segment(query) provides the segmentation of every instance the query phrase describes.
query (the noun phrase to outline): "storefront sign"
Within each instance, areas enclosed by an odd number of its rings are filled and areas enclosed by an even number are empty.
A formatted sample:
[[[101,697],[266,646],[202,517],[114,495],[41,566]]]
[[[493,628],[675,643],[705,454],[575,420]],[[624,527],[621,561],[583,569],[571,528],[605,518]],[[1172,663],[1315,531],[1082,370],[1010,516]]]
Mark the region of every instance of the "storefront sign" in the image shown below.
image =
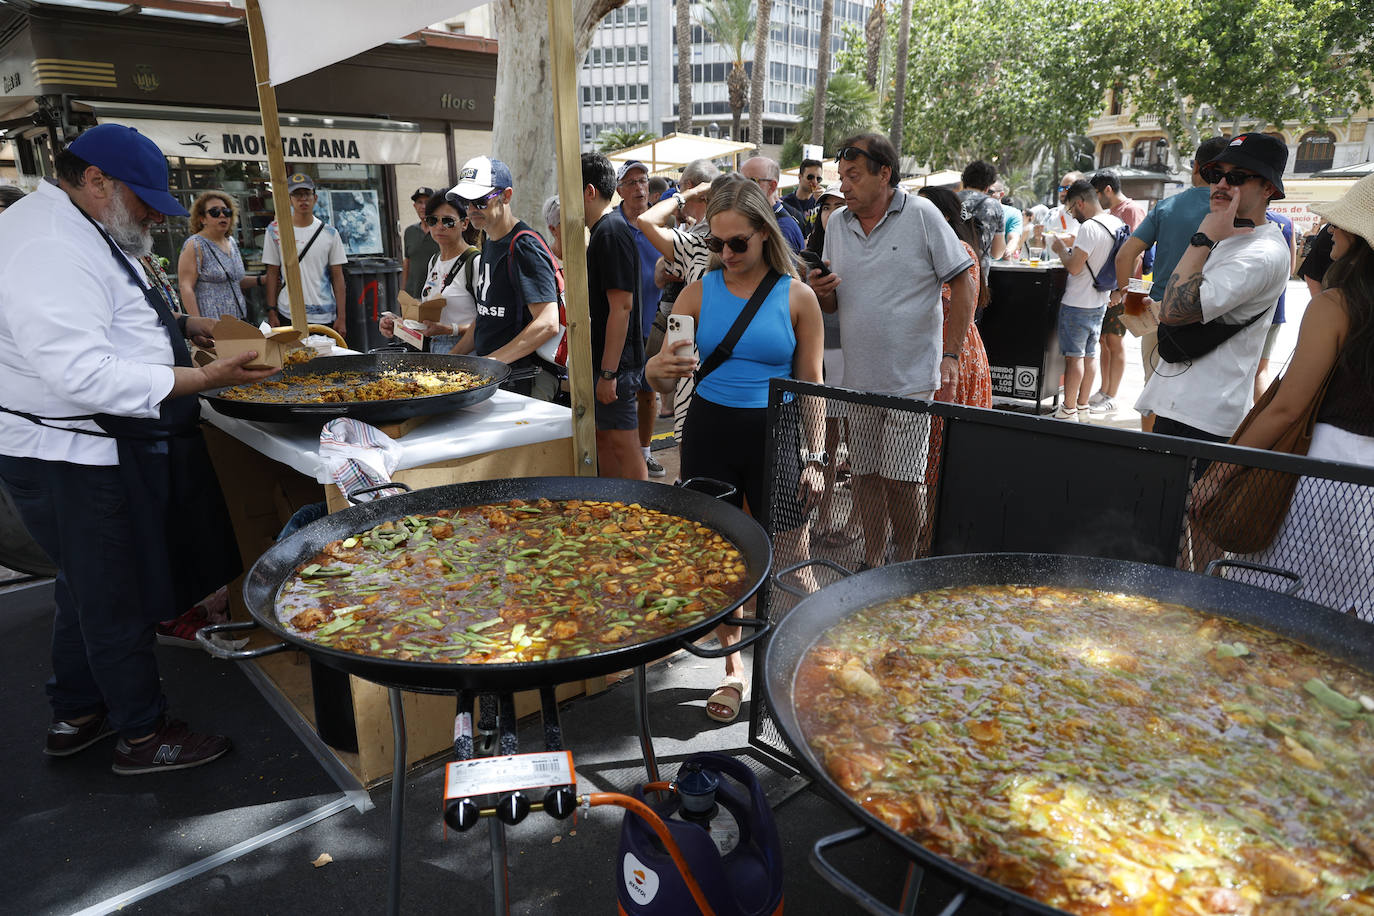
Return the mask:
[[[420,162],[421,133],[415,132],[322,128],[293,128],[282,126],[282,151],[286,160],[292,162],[320,162],[354,164],[395,164]],[[259,126],[244,124],[118,118],[118,122],[135,128],[155,142],[165,155],[227,160],[261,161],[267,157],[267,142]]]
[[[1290,219],[1293,223],[1295,233],[1300,235],[1316,229],[1321,221],[1320,217],[1309,209],[1309,201],[1284,199],[1280,201],[1272,201],[1267,209]]]

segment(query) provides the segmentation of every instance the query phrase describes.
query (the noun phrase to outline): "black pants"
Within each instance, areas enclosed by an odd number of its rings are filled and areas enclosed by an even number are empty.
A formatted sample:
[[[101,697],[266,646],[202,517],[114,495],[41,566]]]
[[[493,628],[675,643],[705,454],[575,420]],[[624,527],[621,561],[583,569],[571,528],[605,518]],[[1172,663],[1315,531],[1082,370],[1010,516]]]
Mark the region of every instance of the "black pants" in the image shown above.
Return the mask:
[[[767,448],[767,409],[726,407],[712,402],[697,393],[693,398],[685,419],[682,437],[680,474],[685,481],[693,477],[713,478],[731,484],[740,491],[729,499],[738,506],[747,500],[750,513],[770,532],[794,530],[806,521],[806,511],[797,494],[801,468],[799,451],[800,435],[799,418],[788,414],[797,410],[796,404],[784,406],[784,419],[774,428],[774,446],[776,453],[773,470],[777,478],[774,487],[775,504],[770,506],[770,484]]]
[[[142,603],[136,574],[139,533],[131,523],[126,487],[116,466],[99,467],[0,455],[0,476],[30,534],[60,569],[55,588],[56,606],[52,645],[53,674],[45,687],[56,718],[67,720],[108,708],[111,725],[125,737],[141,737],[149,733],[165,708],[154,651],[156,619]]]

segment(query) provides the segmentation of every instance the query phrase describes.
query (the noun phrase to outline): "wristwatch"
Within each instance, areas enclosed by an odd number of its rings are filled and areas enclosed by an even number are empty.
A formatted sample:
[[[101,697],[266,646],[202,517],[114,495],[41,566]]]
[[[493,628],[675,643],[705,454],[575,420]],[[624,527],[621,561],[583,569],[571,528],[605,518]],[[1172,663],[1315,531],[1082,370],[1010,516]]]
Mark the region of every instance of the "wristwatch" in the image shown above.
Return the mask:
[[[830,462],[830,456],[827,451],[823,450],[816,452],[801,452],[801,458],[804,465],[816,464],[821,467],[827,467]]]
[[[617,378],[618,374],[618,370],[610,370],[602,369],[599,373],[600,378],[603,380],[612,380]]]
[[[1213,240],[1203,232],[1197,232],[1190,237],[1189,246],[1206,247],[1209,251],[1215,248],[1217,242]]]

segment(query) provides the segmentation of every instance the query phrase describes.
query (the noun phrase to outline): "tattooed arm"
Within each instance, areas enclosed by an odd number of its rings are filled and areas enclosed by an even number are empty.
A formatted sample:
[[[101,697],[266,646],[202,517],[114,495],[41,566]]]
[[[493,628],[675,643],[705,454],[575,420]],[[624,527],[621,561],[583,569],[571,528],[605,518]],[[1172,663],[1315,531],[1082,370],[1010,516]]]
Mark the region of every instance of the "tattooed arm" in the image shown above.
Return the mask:
[[[1203,267],[1211,252],[1207,247],[1190,246],[1179,261],[1168,281],[1161,305],[1160,323],[1173,326],[1199,322],[1203,320],[1200,292],[1203,279]]]

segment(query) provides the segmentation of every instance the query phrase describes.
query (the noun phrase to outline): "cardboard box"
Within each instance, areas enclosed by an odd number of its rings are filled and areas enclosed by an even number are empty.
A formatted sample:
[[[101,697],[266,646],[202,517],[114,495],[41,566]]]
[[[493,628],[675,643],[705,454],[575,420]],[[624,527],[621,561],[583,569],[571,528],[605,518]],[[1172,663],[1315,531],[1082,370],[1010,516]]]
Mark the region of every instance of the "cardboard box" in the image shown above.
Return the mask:
[[[403,291],[398,296],[398,304],[401,310],[400,319],[396,321],[393,332],[398,338],[418,350],[422,350],[424,346],[424,335],[420,327],[408,327],[405,322],[439,321],[446,301],[441,297],[421,302]]]
[[[218,358],[230,358],[250,350],[256,351],[258,355],[252,362],[247,364],[248,368],[283,368],[287,353],[303,345],[300,332],[292,329],[265,337],[259,329],[232,316],[222,316],[211,331],[215,341],[215,350]]]

